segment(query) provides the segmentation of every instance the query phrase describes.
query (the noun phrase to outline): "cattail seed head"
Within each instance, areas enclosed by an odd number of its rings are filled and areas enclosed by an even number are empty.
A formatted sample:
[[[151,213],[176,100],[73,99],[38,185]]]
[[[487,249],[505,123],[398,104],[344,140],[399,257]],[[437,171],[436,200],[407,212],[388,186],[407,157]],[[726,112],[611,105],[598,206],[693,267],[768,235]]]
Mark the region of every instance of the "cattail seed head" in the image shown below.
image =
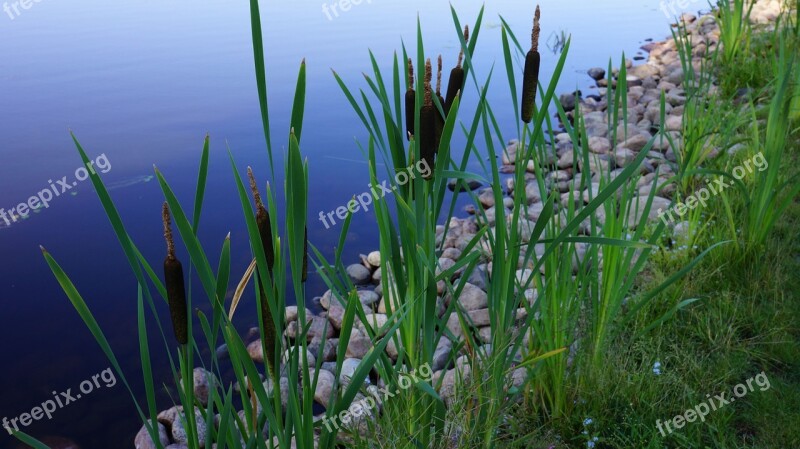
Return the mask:
[[[445,102],[445,114],[449,115],[450,110],[455,99],[463,88],[465,76],[465,72],[462,66],[462,64],[464,57],[463,47],[459,53],[458,59],[456,67],[451,70]],[[465,44],[468,43],[469,37],[469,29],[466,25],[464,33],[464,38]]]
[[[426,60],[425,82],[424,87],[425,91],[424,96],[424,102],[420,114],[420,135],[419,139],[420,145],[420,154],[421,160],[425,160],[429,167],[434,167],[435,148],[436,136],[436,112],[432,97],[433,94],[431,86],[432,70],[430,59]],[[431,179],[430,175],[425,179]]]
[[[440,112],[438,108],[435,108],[435,144],[434,151],[437,155],[438,153],[445,122],[445,118]],[[440,54],[438,60],[437,80],[436,87],[436,96],[443,110],[445,107],[445,99],[442,97],[441,92],[442,68],[443,68],[442,57]]]
[[[413,64],[410,57],[408,60],[408,87],[405,98],[406,116],[406,129],[409,142],[414,133],[415,121],[416,98],[414,88],[415,81]]]
[[[251,167],[248,167],[247,171],[251,189],[254,199],[256,210],[256,221],[262,243],[263,250],[265,255],[269,272],[271,273],[274,266],[274,260],[273,237],[271,227],[271,223],[269,214],[265,207],[261,198],[253,172]]]
[[[540,10],[537,4],[534,20],[532,35],[532,45],[526,56],[523,80],[521,117],[524,123],[530,123],[532,119],[535,106],[535,100],[540,68],[540,55],[538,51],[538,44],[540,32]]]
[[[182,265],[175,255],[175,248],[171,228],[171,222],[168,205],[165,201],[162,210],[162,218],[164,226],[164,236],[167,243],[167,255],[164,262],[165,284],[169,308],[175,336],[179,344],[184,345],[188,344],[188,314],[184,280]]]

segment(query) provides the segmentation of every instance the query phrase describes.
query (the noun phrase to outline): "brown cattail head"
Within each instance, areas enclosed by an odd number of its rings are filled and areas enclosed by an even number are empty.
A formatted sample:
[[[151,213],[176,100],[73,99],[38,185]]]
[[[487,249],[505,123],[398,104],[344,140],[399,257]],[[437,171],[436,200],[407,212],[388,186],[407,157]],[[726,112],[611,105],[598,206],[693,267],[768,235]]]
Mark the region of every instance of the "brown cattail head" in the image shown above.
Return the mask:
[[[436,89],[436,95],[440,97],[441,97],[441,90],[442,70],[443,66],[442,55],[438,55],[438,61]]]
[[[540,10],[537,4],[532,34],[532,45],[531,49],[526,55],[522,91],[522,100],[521,117],[524,123],[530,123],[532,119],[535,106],[535,100],[540,68],[540,55],[538,51],[538,43],[540,31],[539,18],[540,20]]]
[[[445,117],[440,112],[438,108],[435,109],[435,135],[436,135],[434,151],[438,154],[445,121]],[[438,61],[437,79],[436,90],[436,96],[443,111],[446,103],[441,94],[442,65],[442,56],[439,54]]]
[[[540,32],[540,23],[539,25],[540,17],[540,10],[539,5],[537,5],[534,17],[534,20],[532,32],[532,39],[531,50],[538,51],[538,47]]]
[[[436,135],[436,111],[433,102],[433,94],[431,86],[432,70],[430,59],[426,62],[424,103],[420,113],[420,135],[419,139],[420,145],[420,156],[431,168],[430,172],[433,173],[435,151]],[[429,175],[426,179],[431,179]]]
[[[302,275],[301,282],[306,282],[308,275],[308,230],[306,225],[304,232],[304,249],[302,267]]]
[[[406,116],[406,129],[409,142],[414,134],[415,122],[415,118],[416,98],[414,88],[415,81],[413,64],[411,57],[408,60],[408,87],[405,98]]]
[[[463,47],[459,53],[458,59],[456,67],[451,70],[447,91],[444,110],[446,115],[449,115],[450,110],[455,99],[459,94],[462,91],[465,77],[465,73],[462,64],[464,57]],[[464,40],[465,44],[468,43],[469,37],[469,29],[466,25],[464,33]]]
[[[457,64],[457,68],[461,68],[464,56],[463,48],[462,48],[459,53]],[[469,41],[469,29],[468,25],[465,26],[464,35],[464,41],[466,45]]]
[[[269,214],[264,205],[261,198],[253,172],[251,167],[248,167],[247,171],[251,189],[254,199],[256,210],[256,221],[266,259],[269,272],[271,273],[274,265],[274,258],[273,239]]]
[[[169,210],[167,203],[165,202],[162,209],[162,216],[164,227],[164,236],[167,243],[167,256],[164,262],[165,284],[170,314],[176,339],[182,346],[188,344],[188,314],[184,280],[182,265],[175,255],[175,248],[171,228],[171,222]]]

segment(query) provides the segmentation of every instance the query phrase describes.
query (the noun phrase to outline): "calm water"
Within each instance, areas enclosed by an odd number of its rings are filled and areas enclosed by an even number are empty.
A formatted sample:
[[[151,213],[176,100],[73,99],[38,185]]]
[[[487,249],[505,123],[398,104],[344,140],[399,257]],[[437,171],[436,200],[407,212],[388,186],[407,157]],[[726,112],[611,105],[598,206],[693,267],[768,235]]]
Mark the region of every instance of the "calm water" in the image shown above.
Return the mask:
[[[185,206],[191,205],[203,135],[212,134],[211,172],[200,236],[209,248],[218,248],[228,231],[233,237],[233,277],[237,279],[248,264],[246,234],[226,152],[229,145],[242,172],[248,164],[266,181],[268,169],[255,88],[247,1],[152,1],[42,0],[29,8],[0,14],[0,208],[11,208],[66,176],[71,184],[80,161],[67,131],[74,131],[92,158],[105,155],[103,176],[135,242],[154,266],[159,267],[164,255],[159,212],[163,196],[152,174],[153,163],[163,171]],[[73,389],[110,366],[48,270],[38,247],[43,244],[57,259],[89,303],[131,379],[136,392],[141,394],[135,319],[136,284],[95,193],[85,181],[52,201],[50,207],[8,227],[0,217],[0,339],[3,357],[0,372],[0,416],[11,419],[52,398],[53,392]],[[446,70],[450,70],[458,50],[447,1],[366,0],[348,11],[326,16],[320,2],[262,2],[273,137],[277,152],[282,153],[297,70],[302,57],[308,62],[307,106],[302,151],[310,160],[309,238],[330,255],[341,228],[326,229],[315,217],[344,204],[353,195],[367,190],[367,167],[354,139],[365,140],[365,133],[330,73],[332,67],[352,86],[365,87],[360,72],[369,70],[368,48],[386,68],[401,41],[414,42],[416,16],[419,11],[429,55],[444,54]],[[563,31],[574,38],[559,92],[587,86],[586,68],[607,65],[608,57],[634,56],[643,40],[668,35],[667,21],[656,0],[567,1],[542,0],[543,42]],[[110,388],[102,387],[25,429],[36,435],[64,435],[77,441],[83,448],[130,447],[138,427],[129,395],[120,382]],[[509,99],[502,62],[498,13],[504,15],[521,38],[529,34],[533,5],[532,1],[493,0],[487,9],[476,60],[478,79],[485,79],[493,63],[497,63],[491,97],[502,125],[510,135],[515,125],[512,109],[497,107]],[[372,214],[356,214],[346,250],[350,260],[377,247]],[[453,0],[464,24],[475,22],[478,1]],[[550,73],[557,56],[544,51],[542,73]],[[248,309],[238,315],[243,327],[255,322],[254,312]],[[312,277],[308,291],[321,295],[324,285]],[[467,91],[464,107],[473,112],[475,91]],[[0,433],[0,448],[13,448],[17,444]],[[161,349],[160,340],[152,339],[152,346]]]

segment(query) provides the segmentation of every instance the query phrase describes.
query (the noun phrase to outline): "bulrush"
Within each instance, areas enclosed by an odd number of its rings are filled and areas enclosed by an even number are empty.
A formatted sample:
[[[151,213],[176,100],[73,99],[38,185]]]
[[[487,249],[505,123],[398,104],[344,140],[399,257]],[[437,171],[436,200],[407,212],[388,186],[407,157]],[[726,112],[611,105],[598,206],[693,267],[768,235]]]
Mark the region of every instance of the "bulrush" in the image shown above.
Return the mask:
[[[426,62],[425,72],[424,95],[424,102],[420,114],[420,134],[419,138],[420,146],[420,154],[421,160],[425,161],[431,169],[428,176],[424,179],[431,179],[434,165],[436,133],[436,114],[437,112],[432,99],[433,92],[431,87],[432,69],[430,58]]]
[[[465,75],[462,65],[464,56],[463,47],[459,53],[456,67],[451,70],[445,102],[445,114],[449,114],[450,110],[455,99],[463,87]],[[469,39],[469,27],[465,25],[464,36],[465,45]]]
[[[414,87],[415,82],[413,65],[411,57],[408,60],[408,89],[405,96],[406,116],[406,126],[408,139],[410,140],[414,133],[415,123],[415,115],[416,101]]]
[[[437,108],[435,111],[435,130],[436,134],[434,151],[438,154],[441,139],[443,132],[445,121],[445,117],[441,114]],[[443,110],[445,106],[445,101],[441,94],[441,85],[443,64],[441,55],[438,56],[438,66],[436,88],[436,95]]]
[[[540,32],[540,7],[537,5],[535,13],[532,34],[532,43],[531,48],[526,56],[522,92],[522,121],[529,124],[532,120],[539,74],[540,64],[540,55],[538,51],[538,44]]]
[[[268,269],[271,276],[274,263],[273,240],[269,215],[262,201],[253,172],[251,167],[248,167],[247,171],[251,189],[253,194],[256,208],[256,218],[258,230],[261,238],[264,251],[267,261]],[[257,275],[257,279],[259,279],[260,295],[260,308],[262,313],[263,323],[263,332],[262,345],[266,354],[266,361],[271,372],[275,374],[275,368],[274,364],[276,352],[276,342],[277,334],[272,311],[269,306],[269,302],[264,284]],[[258,268],[256,272],[258,275]]]
[[[181,262],[176,258],[174,241],[171,229],[171,222],[169,208],[165,201],[162,210],[162,216],[164,227],[164,235],[167,245],[168,252],[164,263],[165,283],[169,308],[175,336],[180,345],[185,345],[188,343],[188,314],[183,271]]]
[[[307,225],[304,231],[304,247],[302,267],[302,275],[301,282],[306,282],[308,275],[308,236]]]

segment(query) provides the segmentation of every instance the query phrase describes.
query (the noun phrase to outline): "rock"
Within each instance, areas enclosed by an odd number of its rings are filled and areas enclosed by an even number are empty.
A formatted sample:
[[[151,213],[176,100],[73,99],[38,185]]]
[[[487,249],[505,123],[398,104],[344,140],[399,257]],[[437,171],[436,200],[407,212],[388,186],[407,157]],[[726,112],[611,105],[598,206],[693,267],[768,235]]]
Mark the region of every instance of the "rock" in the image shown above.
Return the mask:
[[[462,184],[466,184],[467,188],[471,190],[475,190],[481,187],[482,184],[478,181],[474,180],[461,180]],[[450,191],[454,191],[458,183],[456,179],[452,179],[448,181],[448,187]],[[463,186],[462,189],[463,192]]]
[[[512,140],[503,152],[502,155],[502,161],[504,165],[512,165],[515,163],[516,159],[519,142],[515,140]]]
[[[456,248],[446,248],[442,253],[442,257],[454,260],[458,260],[461,257],[462,251]]]
[[[485,308],[488,306],[488,296],[483,290],[474,285],[469,283],[465,283],[464,287],[458,299],[458,302],[465,311],[470,311]],[[449,294],[445,297],[446,304],[449,305],[452,299]]]
[[[346,380],[349,381],[353,377],[361,362],[361,359],[351,358],[346,358],[342,364],[340,375],[340,381]]]
[[[602,68],[596,67],[588,70],[588,74],[591,78],[595,80],[599,80],[604,78],[606,74],[606,71]]]
[[[195,397],[203,406],[207,406],[208,404],[210,389],[216,388],[217,384],[216,376],[212,373],[202,368],[195,368],[193,371],[193,379],[194,393]],[[183,389],[183,379],[179,382]]]
[[[438,263],[436,267],[435,275],[438,276],[454,267],[456,263],[454,260],[448,258],[442,257],[438,259]]]
[[[298,320],[299,315],[297,306],[287,306],[285,310],[286,314],[286,323]],[[306,319],[314,314],[309,310],[310,309],[305,308],[305,313]]]
[[[248,354],[253,361],[257,363],[263,363],[264,361],[263,353],[262,344],[260,340],[256,340],[251,343],[247,346],[247,350]]]
[[[380,267],[381,265],[381,255],[379,251],[372,251],[374,252],[370,252],[367,256],[367,260],[370,264],[371,265],[375,267]]]
[[[435,350],[432,361],[432,365],[431,369],[434,371],[438,371],[447,367],[448,362],[450,357],[450,353],[452,349],[452,343],[447,337],[443,336],[439,341]]]
[[[357,294],[362,305],[369,307],[376,303],[380,300],[380,296],[372,290],[358,290]]]
[[[280,396],[283,407],[287,407],[289,399],[289,387],[290,385],[288,377],[282,376],[279,381],[280,385]],[[269,398],[273,398],[273,382],[271,378],[268,378],[262,382],[266,393]],[[309,372],[313,373],[315,364],[314,366],[309,360]],[[302,363],[299,368],[302,370]]]
[[[467,314],[467,315],[473,326],[478,327],[489,326],[490,322],[489,308],[470,311]]]
[[[495,199],[493,191],[490,189],[484,189],[478,197],[478,200],[484,208],[488,208],[495,205]]]
[[[281,364],[289,365],[290,357],[294,356],[299,349],[298,347],[292,346],[284,351],[284,352]],[[310,350],[306,350],[306,359],[309,367],[316,366],[316,358]],[[299,360],[298,366],[302,367],[302,355]]]
[[[627,221],[628,226],[632,229],[635,229],[642,220],[644,213],[644,208],[648,199],[648,196],[639,196],[633,199],[628,212]],[[658,219],[659,209],[666,211],[671,203],[668,199],[657,196],[655,196],[649,212],[647,220],[651,222]]]
[[[456,386],[461,383],[468,383],[471,378],[471,365],[464,365],[450,370],[449,370],[443,375],[442,382],[440,389],[440,394],[447,404],[449,404],[455,394]]]
[[[229,358],[229,354],[227,345],[226,344],[222,344],[215,350],[215,354],[218,360],[224,360],[228,358]]]
[[[346,357],[351,358],[362,359],[365,357],[372,347],[372,343],[371,339],[361,332],[355,329],[351,334],[347,348]]]
[[[154,443],[148,431],[146,426],[143,425],[142,427],[135,437],[134,442],[135,449],[155,449],[159,446]],[[165,426],[160,423],[157,423],[158,427],[157,429],[158,435],[158,439],[162,446],[167,446],[169,443],[169,437]]]
[[[384,336],[388,332],[388,328],[386,328],[386,324],[388,321],[388,316],[385,314],[369,314],[365,316],[366,321],[372,329],[375,334],[380,337]],[[357,324],[358,329],[362,331],[366,336],[371,334],[367,332],[365,324],[359,321]]]
[[[479,329],[479,336],[480,340],[484,343],[491,343],[492,339],[491,327],[483,327]]]
[[[631,135],[618,146],[623,147],[637,153],[643,149],[648,143],[650,139],[642,133],[636,133]]]
[[[617,167],[622,167],[626,166],[636,158],[636,154],[632,151],[626,148],[620,147],[614,151],[614,155],[615,161]]]
[[[521,388],[525,383],[527,379],[528,373],[527,368],[518,368],[512,372],[511,377],[511,386],[517,388]]]
[[[371,276],[371,272],[367,268],[360,264],[353,264],[348,266],[346,270],[348,275],[353,283],[357,285],[363,285],[369,283]]]
[[[453,334],[454,338],[459,339],[459,340],[464,338],[464,333],[459,319],[457,313],[453,312],[448,318],[446,326],[449,331]]]
[[[314,398],[317,403],[326,407],[327,409],[334,388],[335,378],[334,374],[326,370],[320,370],[315,373],[313,369],[311,373],[312,379],[315,374],[318,374],[318,378],[314,394]]]
[[[340,304],[344,304],[344,300],[343,300],[338,292],[334,294],[331,290],[327,290],[323,295],[320,300],[320,306],[325,309],[329,309],[332,303],[342,305]]]
[[[311,320],[311,324],[308,331],[307,338],[309,342],[315,339],[322,339],[323,335],[327,338],[332,338],[334,334],[334,331],[332,323],[330,323],[328,319],[318,316],[314,316]]]
[[[576,98],[575,94],[562,94],[559,98],[559,102],[560,102],[565,112],[571,111],[575,109],[576,102]]]
[[[184,425],[184,419],[182,419],[185,415],[181,414],[181,417],[177,417],[172,424],[172,440],[177,444],[188,445],[188,437]],[[202,413],[199,409],[195,408],[194,412],[195,414],[195,427],[197,437],[199,441],[199,447],[204,448],[206,441],[206,432],[207,430],[205,420]]]
[[[669,115],[665,121],[665,126],[668,131],[681,131],[683,127],[683,120],[682,116]]]
[[[588,146],[590,151],[597,154],[604,154],[611,150],[611,143],[607,138],[603,137],[590,137],[589,139]]]

